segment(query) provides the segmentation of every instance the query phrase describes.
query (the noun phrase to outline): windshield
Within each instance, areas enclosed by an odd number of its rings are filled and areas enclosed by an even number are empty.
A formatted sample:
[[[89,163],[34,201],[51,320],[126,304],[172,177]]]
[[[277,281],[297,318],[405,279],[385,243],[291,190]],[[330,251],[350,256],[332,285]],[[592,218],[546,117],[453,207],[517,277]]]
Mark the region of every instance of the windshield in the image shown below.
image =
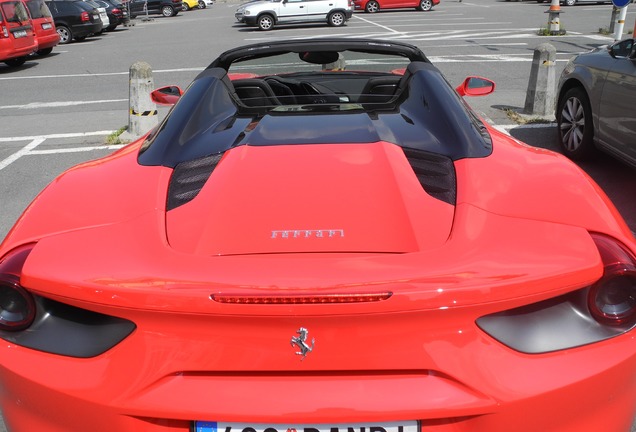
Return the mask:
[[[245,105],[252,106],[272,105],[272,109],[279,111],[286,109],[298,110],[302,105],[328,104],[331,109],[353,109],[350,105],[366,102],[372,102],[366,93],[371,79],[385,83],[387,94],[383,101],[388,102],[395,93],[396,87],[409,62],[407,57],[349,51],[341,52],[322,52],[288,53],[282,55],[259,57],[233,63],[228,71],[238,96]],[[263,94],[269,94],[274,93],[275,98],[263,98]],[[376,94],[382,90],[378,86],[373,90]]]

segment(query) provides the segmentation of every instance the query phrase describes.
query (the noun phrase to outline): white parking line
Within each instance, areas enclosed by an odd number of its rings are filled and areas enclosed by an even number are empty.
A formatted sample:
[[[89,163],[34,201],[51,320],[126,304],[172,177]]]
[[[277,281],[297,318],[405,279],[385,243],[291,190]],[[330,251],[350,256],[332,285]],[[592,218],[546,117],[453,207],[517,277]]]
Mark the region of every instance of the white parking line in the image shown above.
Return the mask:
[[[47,102],[34,102],[22,105],[16,105],[0,106],[0,109],[33,109],[46,108],[63,107],[80,105],[95,104],[99,104],[121,102],[128,102],[130,99],[117,99],[115,100],[105,100],[83,101],[69,101]]]
[[[68,148],[45,150],[34,150],[41,144],[48,139],[72,138],[94,136],[105,136],[109,135],[114,131],[95,131],[97,132],[57,134],[38,136],[6,137],[0,139],[0,143],[5,142],[13,142],[30,141],[27,145],[3,160],[0,161],[0,170],[2,170],[18,160],[22,157],[28,155],[38,155],[62,153],[79,152],[105,149],[110,150],[114,150],[122,147],[124,145],[97,146]]]
[[[0,161],[0,170],[5,168],[17,160],[21,157],[27,154],[34,149],[40,144],[45,141],[46,138],[39,138],[33,140],[27,145],[17,152],[13,154],[4,160]]]

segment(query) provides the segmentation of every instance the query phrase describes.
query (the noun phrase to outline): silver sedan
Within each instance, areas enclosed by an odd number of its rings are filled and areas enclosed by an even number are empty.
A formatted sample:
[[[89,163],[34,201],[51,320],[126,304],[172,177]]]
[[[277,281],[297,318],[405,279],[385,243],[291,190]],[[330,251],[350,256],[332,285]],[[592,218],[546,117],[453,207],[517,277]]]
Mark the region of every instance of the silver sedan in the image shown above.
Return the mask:
[[[627,39],[605,47],[575,56],[568,62],[559,80],[556,114],[560,144],[564,153],[571,158],[580,160],[592,157],[598,148],[636,167],[636,116],[634,112],[634,103],[636,99],[636,44],[634,39]]]

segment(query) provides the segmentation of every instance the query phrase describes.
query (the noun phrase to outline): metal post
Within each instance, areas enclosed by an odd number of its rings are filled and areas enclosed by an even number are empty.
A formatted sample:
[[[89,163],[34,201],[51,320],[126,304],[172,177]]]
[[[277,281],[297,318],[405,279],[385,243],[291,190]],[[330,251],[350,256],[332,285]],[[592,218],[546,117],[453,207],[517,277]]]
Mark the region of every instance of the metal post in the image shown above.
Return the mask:
[[[620,8],[619,18],[618,19],[616,29],[614,36],[615,41],[621,40],[622,38],[627,11],[627,6]]]

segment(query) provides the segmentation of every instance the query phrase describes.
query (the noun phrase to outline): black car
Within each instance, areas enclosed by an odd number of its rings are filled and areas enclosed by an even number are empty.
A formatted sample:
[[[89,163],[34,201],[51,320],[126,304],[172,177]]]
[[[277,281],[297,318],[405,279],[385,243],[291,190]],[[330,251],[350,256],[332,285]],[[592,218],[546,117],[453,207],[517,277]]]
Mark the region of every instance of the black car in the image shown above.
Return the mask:
[[[93,34],[97,34],[102,31],[103,25],[98,10],[81,0],[66,0],[62,1],[45,1],[52,14],[57,31],[60,36],[60,44],[64,44],[69,43],[74,40],[80,41]]]
[[[133,18],[140,15],[149,14],[160,14],[165,17],[176,16],[183,8],[182,0],[130,0],[129,5],[130,17]]]
[[[128,12],[125,6],[117,0],[92,0],[96,3],[101,7],[105,8],[109,19],[109,26],[104,30],[109,31],[113,31],[118,26],[124,24],[129,21]]]

